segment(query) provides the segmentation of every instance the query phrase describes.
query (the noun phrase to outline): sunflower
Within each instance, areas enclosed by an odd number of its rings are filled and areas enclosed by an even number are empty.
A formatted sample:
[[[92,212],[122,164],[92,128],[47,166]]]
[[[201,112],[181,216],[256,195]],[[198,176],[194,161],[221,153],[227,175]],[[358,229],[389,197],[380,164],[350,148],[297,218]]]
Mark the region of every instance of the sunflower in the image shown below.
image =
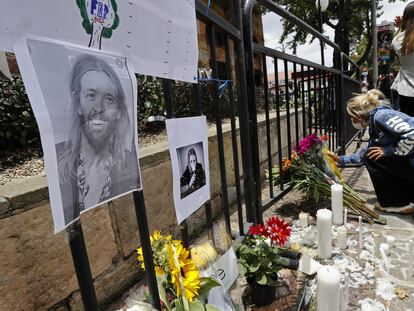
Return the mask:
[[[198,291],[200,288],[200,279],[199,272],[193,260],[192,259],[188,259],[185,264],[182,270],[184,275],[184,285],[185,295],[188,300],[191,301],[198,295]]]
[[[182,296],[182,289],[184,289],[184,293],[186,298],[191,302],[198,294],[198,290],[200,287],[200,278],[198,270],[193,260],[188,257],[190,253],[187,249],[183,247],[180,241],[174,240],[173,242],[166,245],[168,257],[168,261],[170,272],[171,278],[171,282],[175,288],[175,293],[177,297]]]
[[[138,255],[137,260],[141,262],[141,268],[145,270],[145,266],[144,261],[142,247],[140,247],[137,249],[137,253]],[[165,272],[162,267],[158,266],[159,265],[154,265],[155,271],[157,276],[158,275],[164,275],[165,273]]]

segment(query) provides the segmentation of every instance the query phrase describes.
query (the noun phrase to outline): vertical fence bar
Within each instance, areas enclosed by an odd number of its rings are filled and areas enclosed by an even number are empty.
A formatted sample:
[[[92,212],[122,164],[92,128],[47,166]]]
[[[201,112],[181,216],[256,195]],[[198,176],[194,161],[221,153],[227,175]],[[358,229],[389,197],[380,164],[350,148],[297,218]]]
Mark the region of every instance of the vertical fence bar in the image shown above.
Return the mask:
[[[304,66],[305,65],[301,64],[301,86],[302,110],[302,137],[305,137],[306,135],[306,114],[305,95],[305,87],[304,70]]]
[[[209,200],[204,204],[206,217],[206,221],[209,238],[213,243],[214,245],[215,243],[213,236],[212,230],[213,228],[213,217],[211,205],[211,201]],[[193,85],[192,83],[193,92],[193,96],[195,103],[195,111],[197,115],[202,115],[201,92],[199,83],[194,83]],[[198,72],[197,75],[198,77]]]
[[[240,135],[242,156],[244,187],[245,204],[247,221],[257,224],[258,222],[256,210],[258,209],[256,202],[256,188],[254,183],[253,166],[253,158],[251,152],[251,142],[250,138],[251,134],[249,120],[249,113],[247,95],[246,62],[246,56],[243,38],[239,40],[235,41],[236,46],[235,50],[236,54],[236,66],[238,93],[238,107],[239,115]],[[232,0],[232,15],[233,23],[238,30],[243,30],[241,4],[240,0]]]
[[[296,144],[294,145],[298,146],[299,142],[299,128],[298,109],[298,92],[297,75],[297,71],[296,64],[297,63],[293,62],[293,66],[294,84],[294,101],[295,121],[295,134]]]
[[[286,106],[286,115],[287,133],[288,153],[289,160],[291,157],[291,151],[292,147],[291,140],[291,134],[290,113],[290,97],[288,83],[288,64],[287,60],[284,60],[284,66],[285,86],[285,99],[286,103],[285,108]]]
[[[145,266],[145,271],[150,293],[152,298],[152,305],[156,310],[161,310],[161,307],[158,289],[157,282],[153,260],[153,257],[150,239],[149,229],[145,207],[145,203],[143,191],[139,190],[140,191],[134,191],[133,194],[134,204],[138,227],[143,254]],[[90,310],[86,308],[85,310]]]
[[[228,88],[229,88],[230,119],[231,123],[231,134],[233,154],[234,171],[235,175],[235,181],[237,201],[237,209],[238,217],[239,233],[242,237],[244,235],[243,216],[242,204],[241,191],[240,179],[239,162],[238,152],[237,135],[237,131],[235,119],[236,118],[235,103],[233,88],[234,87],[232,71],[232,60],[230,52],[228,35],[225,35],[226,69],[227,80],[230,80]]]
[[[308,135],[312,134],[312,109],[314,105],[314,97],[315,95],[312,96],[311,85],[311,67],[308,66],[307,68],[308,76],[307,82],[308,90],[308,121],[309,127],[308,125],[309,131]]]
[[[266,55],[262,54],[263,77],[264,85],[264,94],[265,98],[264,99],[265,107],[266,129],[267,152],[268,175],[269,189],[270,198],[274,197],[273,191],[272,174],[272,155],[271,146],[270,127],[269,104],[269,98],[268,83],[267,72]]]
[[[333,86],[333,75],[334,74],[330,73],[329,78],[329,120],[330,128],[329,143],[329,147],[332,151],[334,148],[333,149],[334,143],[334,127],[333,125],[334,119],[332,115],[332,113],[334,110],[333,103],[334,105]]]
[[[165,103],[166,105],[167,118],[174,118],[174,104],[171,80],[167,79],[162,79],[162,83]],[[188,223],[185,219],[181,224],[179,224],[180,228],[182,241],[184,246],[187,247],[190,245],[190,237]]]
[[[328,115],[327,98],[327,94],[326,77],[326,73],[327,72],[323,71],[323,75],[322,79],[323,83],[323,103],[324,121],[324,132],[325,136],[327,133],[328,119]]]
[[[313,75],[314,93],[315,100],[314,109],[314,117],[315,115],[314,122],[314,129],[316,134],[318,134],[318,126],[319,118],[318,120],[319,114],[319,102],[320,98],[318,98],[317,78],[317,69],[315,68],[313,68]]]
[[[217,137],[218,142],[219,160],[220,172],[221,180],[222,202],[222,207],[225,218],[226,225],[229,235],[231,232],[230,215],[227,188],[227,182],[225,165],[224,148],[222,126],[221,112],[220,101],[218,90],[218,84],[217,80],[213,80],[213,98],[215,109]],[[208,25],[208,35],[210,50],[210,54],[213,76],[216,79],[218,79],[218,73],[216,55],[215,28],[213,24]]]
[[[90,268],[87,252],[82,229],[79,219],[68,228],[69,234],[69,241],[72,257],[77,278],[81,295],[82,300],[85,310],[99,311],[96,294],[94,286],[92,274]]]
[[[320,68],[318,71],[318,81],[319,87],[318,91],[319,95],[319,133],[321,136],[323,129],[323,111],[322,107],[323,103],[322,84],[322,71]]]
[[[282,153],[281,128],[280,106],[279,86],[278,71],[278,59],[274,57],[274,61],[275,83],[275,88],[276,110],[276,124],[277,138],[278,154],[278,158],[279,172],[283,171],[282,170],[282,163],[283,157]],[[280,176],[280,190],[284,189],[283,175],[281,173]]]
[[[253,49],[252,10],[250,13],[245,15],[243,21],[243,36],[246,49],[246,70],[247,92],[248,109],[249,113],[251,149],[250,151],[252,155],[252,165],[254,178],[255,196],[255,210],[257,221],[263,224],[262,215],[261,177],[260,162],[260,154],[258,138],[257,115],[257,110],[255,68],[255,61]],[[260,66],[260,60],[258,65]]]

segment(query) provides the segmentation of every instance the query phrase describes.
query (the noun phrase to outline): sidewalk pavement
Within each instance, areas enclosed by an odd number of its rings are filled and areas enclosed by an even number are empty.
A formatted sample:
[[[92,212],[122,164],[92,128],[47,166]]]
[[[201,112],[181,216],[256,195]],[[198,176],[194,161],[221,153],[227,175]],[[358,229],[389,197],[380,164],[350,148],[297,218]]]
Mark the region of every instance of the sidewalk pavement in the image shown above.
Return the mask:
[[[383,310],[396,311],[414,311],[414,274],[409,276],[409,265],[408,242],[411,238],[414,242],[414,221],[412,215],[383,214],[387,221],[387,225],[364,223],[363,249],[359,249],[358,218],[350,216],[348,222],[348,248],[345,252],[334,246],[331,260],[317,260],[324,264],[332,264],[338,267],[342,273],[348,275],[349,295],[347,310],[379,311]],[[303,210],[311,213],[310,224],[316,224],[316,210],[322,207],[329,207],[330,202],[315,203],[308,201],[302,193],[292,191],[264,213],[264,220],[276,214],[293,221],[294,231],[296,227],[294,220],[298,218],[298,213]],[[357,168],[342,168],[342,174],[346,182],[372,206],[376,202],[376,195],[367,170],[364,166]],[[384,259],[379,250],[380,243],[385,243],[387,236],[395,236],[395,247],[390,249],[390,254]],[[316,309],[316,301],[312,302],[310,310]],[[306,234],[311,234],[315,227],[309,229]],[[353,152],[354,143],[347,152]],[[334,228],[334,245],[335,245],[336,228]]]
[[[388,220],[386,225],[364,223],[363,249],[358,248],[359,232],[357,218],[349,214],[348,225],[349,248],[344,251],[334,246],[332,259],[326,260],[317,259],[323,264],[336,265],[348,279],[349,289],[348,305],[345,310],[380,311],[414,311],[414,276],[409,277],[408,244],[409,239],[414,239],[414,221],[411,215],[399,216],[401,215],[382,214]],[[322,202],[316,203],[308,200],[304,194],[296,191],[292,191],[263,213],[264,220],[275,215],[292,222],[294,230],[298,232],[296,236],[316,235],[316,211],[322,207],[329,207],[331,202]],[[342,169],[342,174],[346,182],[372,205],[376,202],[376,196],[367,170],[363,166],[358,168],[348,168]],[[221,237],[216,239],[216,246],[223,249],[227,249],[230,241],[222,238],[225,234],[224,220],[219,220],[215,225],[214,236]],[[390,249],[390,255],[384,259],[380,254],[379,245],[386,242],[386,236],[390,235],[396,238],[395,247]],[[310,226],[302,232],[296,226],[299,211],[305,211],[310,213]],[[125,305],[129,297],[136,296],[138,285],[107,310],[116,310]],[[231,215],[231,223],[232,231],[238,232],[238,224],[237,211]],[[313,294],[310,310],[316,310],[315,294]],[[302,246],[307,251],[316,253],[315,245],[311,247]],[[265,202],[268,193],[268,189],[264,188],[262,198]],[[348,148],[348,152],[353,152],[356,144]],[[200,239],[208,241],[207,234]],[[336,228],[334,228],[334,244],[335,245]]]

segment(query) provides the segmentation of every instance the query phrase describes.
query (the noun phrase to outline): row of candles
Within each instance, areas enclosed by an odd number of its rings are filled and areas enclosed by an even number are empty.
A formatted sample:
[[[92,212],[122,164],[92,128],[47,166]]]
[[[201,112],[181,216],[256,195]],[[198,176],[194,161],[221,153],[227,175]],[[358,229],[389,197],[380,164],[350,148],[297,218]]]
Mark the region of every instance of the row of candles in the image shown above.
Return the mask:
[[[331,203],[332,211],[325,209],[318,210],[317,215],[317,233],[318,255],[321,259],[329,259],[332,255],[332,224],[337,225],[337,237],[338,247],[343,250],[347,248],[347,209],[343,209],[343,189],[342,185],[336,184],[331,185]],[[317,283],[318,291],[317,295],[318,311],[335,311],[340,309],[340,283],[341,275],[338,269],[333,266],[322,266],[317,273]],[[390,248],[394,247],[395,238],[391,236],[387,236],[387,244],[383,243],[380,247],[380,252],[388,255]],[[409,240],[409,278],[413,275],[413,263],[414,242]],[[299,213],[299,227],[308,227],[308,213]],[[363,230],[362,217],[359,215],[359,248],[363,249]]]

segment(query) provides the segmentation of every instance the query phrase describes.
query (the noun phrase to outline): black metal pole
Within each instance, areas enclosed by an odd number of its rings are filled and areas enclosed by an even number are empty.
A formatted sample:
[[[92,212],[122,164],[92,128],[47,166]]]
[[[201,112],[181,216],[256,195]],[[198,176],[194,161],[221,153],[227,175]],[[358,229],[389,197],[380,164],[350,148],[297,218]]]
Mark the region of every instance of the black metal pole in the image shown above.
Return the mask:
[[[147,217],[145,207],[144,195],[142,190],[133,192],[134,205],[136,214],[138,227],[143,254],[145,266],[146,277],[148,284],[149,289],[152,299],[152,305],[156,310],[161,310],[161,307],[158,289],[157,282],[154,265],[148,225]]]
[[[240,178],[241,180],[239,165],[238,147],[237,138],[237,131],[235,119],[236,117],[235,105],[235,101],[233,89],[234,85],[232,76],[232,65],[231,56],[229,44],[229,39],[227,34],[225,38],[226,69],[227,79],[230,80],[229,86],[229,98],[230,110],[231,130],[231,134],[233,154],[233,159],[235,179],[237,202],[238,221],[239,227],[239,235],[244,236],[243,216],[242,203],[241,191]]]
[[[318,0],[318,14],[320,30],[320,33],[323,34],[323,23],[322,12],[320,2],[320,0]],[[325,65],[324,54],[324,44],[322,40],[320,40],[321,54],[321,64],[324,65]]]
[[[245,52],[243,38],[242,37],[235,41],[236,47],[236,67],[238,87],[238,108],[239,114],[240,136],[242,156],[244,188],[245,204],[247,221],[253,222],[257,224],[256,212],[255,211],[256,207],[254,179],[253,172],[253,162],[251,152],[250,130],[248,105],[247,96],[247,88],[245,64]],[[240,0],[233,0],[232,5],[233,3],[233,23],[237,29],[242,30],[242,22],[241,5]]]
[[[266,132],[267,152],[268,176],[269,190],[269,194],[270,198],[274,198],[273,188],[272,165],[272,158],[271,141],[270,120],[269,109],[270,111],[269,102],[269,96],[268,83],[267,72],[266,55],[262,54],[263,77],[264,87],[264,100],[265,108],[266,128]]]
[[[219,157],[219,162],[221,182],[222,198],[222,207],[225,218],[226,226],[230,235],[231,233],[231,228],[228,195],[226,170],[225,165],[224,144],[222,126],[221,111],[220,100],[218,90],[218,84],[217,80],[213,80],[213,99],[215,108],[216,126],[218,147]],[[210,54],[213,76],[216,79],[218,79],[218,73],[216,55],[215,30],[215,26],[211,23],[208,28],[208,36],[210,47]]]
[[[75,269],[79,286],[84,309],[90,311],[98,311],[98,306],[97,299],[90,267],[85,243],[81,225],[79,220],[78,220],[70,226],[68,230],[69,234],[69,242],[70,246]]]

